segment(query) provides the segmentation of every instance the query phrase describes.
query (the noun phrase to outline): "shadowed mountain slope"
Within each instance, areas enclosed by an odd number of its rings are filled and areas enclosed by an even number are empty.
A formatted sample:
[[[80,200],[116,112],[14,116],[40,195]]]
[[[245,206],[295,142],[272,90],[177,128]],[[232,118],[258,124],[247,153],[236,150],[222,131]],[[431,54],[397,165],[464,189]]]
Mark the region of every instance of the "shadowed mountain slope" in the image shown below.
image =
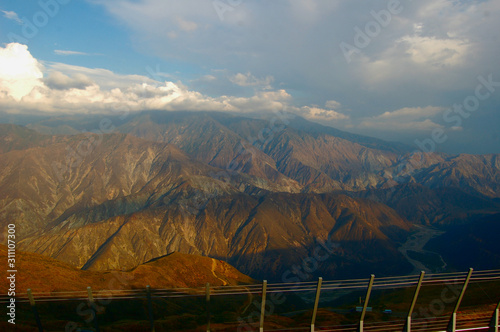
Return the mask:
[[[0,125],[0,228],[15,221],[20,248],[55,258],[86,270],[131,269],[152,259],[176,252],[214,257],[229,262],[252,277],[280,280],[291,267],[300,266],[328,241],[336,244],[308,275],[339,276],[348,273],[352,276],[364,273],[399,274],[409,268],[408,263],[397,249],[411,230],[410,222],[437,225],[464,223],[499,212],[500,170],[498,155],[485,156],[408,153],[404,147],[341,132],[297,118],[279,122],[210,113],[142,112],[121,119],[117,116],[106,118],[115,128],[111,134],[52,135],[59,130],[69,132],[99,128],[103,119],[96,116],[61,117],[34,122],[30,126],[52,134],[42,134],[20,126]]]

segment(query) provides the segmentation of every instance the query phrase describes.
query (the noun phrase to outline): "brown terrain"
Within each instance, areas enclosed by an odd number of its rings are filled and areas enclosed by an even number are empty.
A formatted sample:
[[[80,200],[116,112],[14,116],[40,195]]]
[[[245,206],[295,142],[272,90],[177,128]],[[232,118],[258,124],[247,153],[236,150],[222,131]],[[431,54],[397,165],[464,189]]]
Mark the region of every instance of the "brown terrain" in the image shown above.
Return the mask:
[[[335,249],[308,274],[307,278],[320,275],[332,277],[378,274],[400,274],[410,272],[412,267],[397,249],[413,229],[412,223],[440,227],[467,223],[474,219],[497,215],[500,210],[500,160],[497,155],[458,155],[411,153],[406,147],[350,134],[296,119],[258,140],[269,121],[207,113],[177,113],[145,112],[134,115],[123,121],[111,118],[117,126],[111,134],[73,134],[80,131],[98,128],[98,118],[60,118],[39,121],[28,126],[0,125],[0,228],[15,222],[19,249],[48,256],[83,270],[98,271],[144,269],[146,262],[175,252],[213,257],[229,263],[254,278],[281,280],[284,273],[313,255],[316,248],[326,241],[336,243]]]
[[[204,286],[207,282],[214,286],[249,284],[256,283],[253,279],[243,274],[227,263],[207,257],[179,253],[175,252],[140,265],[128,271],[87,271],[79,269],[71,265],[46,256],[28,252],[16,251],[16,268],[20,272],[16,274],[16,289],[19,294],[25,293],[29,287],[34,293],[46,293],[62,291],[86,291],[88,285],[94,290],[143,289],[149,284],[152,288],[191,288]],[[0,284],[0,292],[6,295],[8,286],[5,277]],[[0,259],[6,261],[7,249],[3,244],[0,248]]]

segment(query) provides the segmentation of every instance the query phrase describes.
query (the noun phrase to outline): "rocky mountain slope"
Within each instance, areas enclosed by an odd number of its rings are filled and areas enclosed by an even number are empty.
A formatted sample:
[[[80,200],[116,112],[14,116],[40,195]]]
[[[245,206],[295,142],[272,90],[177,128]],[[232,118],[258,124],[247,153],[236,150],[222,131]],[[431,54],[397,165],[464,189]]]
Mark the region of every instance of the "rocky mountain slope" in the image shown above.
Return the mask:
[[[16,260],[18,270],[23,272],[16,275],[16,288],[19,293],[26,293],[27,288],[31,288],[33,292],[86,291],[87,286],[92,286],[93,290],[143,289],[149,284],[152,288],[197,287],[203,287],[208,282],[213,286],[248,284],[257,282],[226,263],[212,258],[185,254],[175,252],[140,265],[130,270],[124,271],[89,271],[81,270],[69,264],[35,253],[17,251]],[[7,247],[0,244],[0,258],[7,260]],[[0,284],[0,290],[3,294],[7,293],[8,286],[5,279]]]
[[[299,119],[264,120],[209,113],[142,112],[121,119],[117,116],[105,118],[111,133],[68,134],[102,127],[102,116],[41,119],[28,126],[42,132],[15,125],[0,125],[0,228],[15,221],[20,248],[55,258],[86,270],[131,269],[152,259],[176,252],[202,255],[225,260],[253,277],[278,280],[292,276],[304,278],[315,276],[363,276],[368,273],[399,274],[411,268],[397,249],[412,227],[410,222],[437,225],[466,223],[479,216],[488,216],[500,212],[500,166],[498,155],[481,156],[410,153],[407,147],[346,133]],[[319,249],[325,253],[321,261],[316,258]],[[329,250],[324,249],[325,242],[330,244]]]

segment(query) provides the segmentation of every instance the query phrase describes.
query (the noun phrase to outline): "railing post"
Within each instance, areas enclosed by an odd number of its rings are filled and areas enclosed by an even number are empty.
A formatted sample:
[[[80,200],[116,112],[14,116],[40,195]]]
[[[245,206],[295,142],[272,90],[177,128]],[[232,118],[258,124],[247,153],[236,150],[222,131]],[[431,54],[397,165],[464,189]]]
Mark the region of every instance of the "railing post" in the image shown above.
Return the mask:
[[[38,313],[33,295],[31,289],[28,289],[27,291],[31,308],[33,312],[35,319],[39,332],[43,332],[43,328],[41,324],[40,318]]]
[[[375,276],[372,274],[369,282],[366,296],[362,312],[360,319],[358,328],[358,332],[363,332],[364,326],[364,319],[366,312],[370,296]]]
[[[322,277],[319,277],[317,287],[315,300],[312,317],[311,324],[311,332],[314,332],[315,327],[315,323],[317,312],[320,296],[321,287],[322,283]]]
[[[262,332],[264,331],[264,318],[265,312],[266,296],[267,284],[267,280],[265,280],[263,281],[262,294],[261,313],[260,320],[259,331]]]
[[[450,332],[455,332],[456,330],[456,320],[457,312],[459,308],[464,295],[468,285],[470,278],[474,269],[470,268],[467,276],[463,285],[461,292],[457,301],[448,325],[447,331]]]
[[[207,319],[207,332],[210,332],[211,317],[210,304],[210,284],[208,283],[206,283],[206,301]]]
[[[150,322],[150,326],[151,332],[155,332],[154,320],[152,304],[152,299],[150,285],[148,285],[146,286],[147,294],[148,310],[148,314]]]
[[[500,312],[499,314],[500,308],[500,301],[499,301],[493,313],[493,315],[490,323],[490,327],[489,331],[492,332],[499,332],[499,323],[500,317],[499,319]]]
[[[420,275],[415,291],[409,310],[407,316],[405,332],[411,332],[411,317],[413,313],[414,308],[416,304],[423,279],[425,275],[425,271],[421,271]]]
[[[94,315],[94,324],[96,331],[96,332],[100,332],[100,330],[98,320],[96,307],[93,296],[91,287],[89,285],[87,288],[88,295],[89,305]]]

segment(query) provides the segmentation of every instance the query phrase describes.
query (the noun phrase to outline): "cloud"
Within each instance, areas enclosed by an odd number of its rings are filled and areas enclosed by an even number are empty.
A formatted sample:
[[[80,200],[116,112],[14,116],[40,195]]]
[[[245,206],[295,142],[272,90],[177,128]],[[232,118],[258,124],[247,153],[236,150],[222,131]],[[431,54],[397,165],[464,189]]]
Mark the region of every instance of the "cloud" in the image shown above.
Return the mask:
[[[212,82],[218,79],[213,75],[205,75],[203,76],[198,79],[199,81],[208,82]]]
[[[246,112],[283,110],[290,106],[293,97],[283,89],[275,90],[258,91],[251,97],[241,97],[224,95],[211,97],[189,88],[180,82],[159,81],[142,75],[121,75],[105,69],[83,67],[59,63],[46,62],[44,67],[31,55],[26,46],[13,43],[0,50],[0,107],[10,112],[64,112],[107,113],[117,109],[132,111],[139,111],[147,109],[154,109],[170,111],[213,111]],[[248,73],[243,81],[251,85],[265,83],[271,79],[263,81],[256,80],[252,74]],[[206,75],[201,78],[208,82],[216,80],[216,76]]]
[[[18,14],[13,11],[3,11],[2,9],[2,13],[3,13],[5,18],[12,20],[19,24],[23,24],[23,22],[18,16]]]
[[[83,89],[94,84],[90,78],[84,74],[78,73],[71,77],[68,76],[58,71],[52,71],[43,81],[48,88],[59,90],[63,90],[75,88],[76,89]]]
[[[431,106],[425,107],[408,107],[389,112],[385,112],[378,116],[363,119],[357,127],[363,129],[386,130],[394,132],[410,132],[427,131],[436,128],[442,128],[442,126],[434,122],[432,119],[443,112],[445,109],[441,107]]]
[[[0,48],[0,92],[4,93],[8,96],[16,100],[19,100],[31,92],[34,88],[42,85],[40,80],[43,76],[43,67],[30,53],[27,46],[15,43],[10,43],[4,48]]]
[[[329,100],[325,103],[325,107],[327,107],[329,109],[333,110],[341,108],[341,103],[338,102],[334,100]]]
[[[356,62],[356,69],[357,77],[371,89],[378,90],[386,86],[395,86],[396,81],[402,84],[410,83],[415,86],[426,84],[424,88],[433,87],[434,91],[445,88],[445,86],[452,87],[457,84],[455,75],[469,65],[467,61],[469,61],[471,45],[466,39],[448,38],[440,38],[433,36],[421,36],[417,34],[405,35],[395,41],[393,45],[387,48],[380,54],[373,56],[361,55]],[[417,31],[423,27],[419,24]]]
[[[424,37],[416,35],[411,36],[405,36],[397,42],[405,45],[405,52],[410,56],[410,60],[417,64],[421,65],[437,67],[445,67],[456,66],[462,64],[466,58],[466,57],[470,44],[467,40],[448,38],[449,39],[439,39],[433,36],[431,37]]]
[[[340,125],[347,126],[350,119],[350,116],[342,113],[337,110],[342,109],[342,104],[334,100],[328,100],[325,104],[325,108],[320,107],[316,105],[309,106],[295,107],[289,107],[287,110],[298,115],[310,120],[326,124],[338,126]]]
[[[179,28],[183,31],[187,32],[191,32],[197,30],[199,25],[194,22],[182,19],[183,18],[178,18],[177,20]]]
[[[70,65],[62,63],[47,62],[46,64],[50,69],[52,71],[58,71],[68,76],[73,77],[76,75],[82,74],[88,77],[93,82],[94,82],[104,90],[110,90],[114,88],[125,89],[134,85],[141,85],[143,82],[151,85],[159,85],[160,79],[165,78],[168,74],[151,70],[150,73],[151,77],[140,75],[123,75],[117,74],[109,70],[101,68],[89,68],[80,66]]]
[[[425,119],[427,120],[419,121],[400,122],[396,121],[375,121],[365,120],[360,123],[357,127],[363,129],[374,129],[379,131],[400,132],[427,132],[433,129],[438,128],[443,128],[443,126],[436,123],[429,119]]]
[[[245,74],[239,73],[235,75],[228,78],[233,83],[239,86],[245,87],[252,86],[259,86],[266,89],[270,89],[271,88],[270,84],[275,80],[272,76],[268,76],[262,79],[259,79],[254,76],[249,72]]]
[[[395,111],[389,112],[385,112],[379,116],[374,119],[386,120],[391,119],[396,119],[400,121],[407,121],[416,120],[424,118],[434,117],[444,111],[445,109],[441,107],[431,106],[425,107],[408,107],[400,109]]]
[[[423,0],[418,2],[404,3],[403,11],[399,16],[394,16],[387,27],[382,28],[380,33],[372,39],[370,44],[352,57],[353,61],[348,69],[350,76],[373,95],[377,94],[380,103],[386,91],[398,92],[400,98],[412,89],[418,89],[420,101],[438,97],[442,104],[453,102],[445,92],[458,91],[469,88],[468,83],[481,73],[493,70],[494,57],[500,53],[500,44],[494,42],[494,32],[500,28],[500,21],[494,22],[490,16],[493,13],[500,13],[499,1],[488,0],[484,1]],[[364,24],[358,26],[363,28]]]
[[[75,51],[67,50],[54,50],[54,53],[58,55],[62,55],[66,56],[71,55],[91,55],[88,53]]]
[[[327,100],[333,95],[342,95],[344,104],[364,117],[386,106],[388,96],[397,108],[409,104],[422,106],[437,95],[440,101],[435,104],[450,104],[448,91],[465,89],[472,75],[493,70],[500,50],[494,31],[500,30],[500,21],[494,19],[500,12],[500,6],[496,0],[476,1],[435,0],[401,1],[403,11],[392,18],[359,54],[354,54],[352,64],[347,64],[339,46],[341,42],[353,43],[356,26],[363,30],[367,23],[375,20],[369,12],[387,10],[387,1],[378,0],[367,3],[361,0],[344,1],[336,0],[221,1],[229,7],[220,17],[213,1],[189,0],[179,2],[156,0],[93,0],[104,8],[116,20],[130,28],[132,41],[139,52],[159,57],[167,61],[181,60],[196,66],[210,69],[222,67],[231,73],[240,73],[231,80],[239,86],[251,86],[251,78],[245,78],[250,71],[254,76],[253,80],[264,80],[270,76],[289,90],[304,97],[305,103],[318,104],[318,100]],[[410,91],[419,91],[419,95],[408,102]],[[215,88],[206,87],[210,94]]]
[[[343,120],[348,120],[349,116],[345,115],[334,110],[326,109],[314,106],[304,106],[300,108],[300,112],[299,114],[307,119],[316,120],[334,121]]]
[[[275,91],[261,91],[257,92],[254,96],[248,98],[246,97],[226,97],[228,102],[237,110],[240,112],[251,112],[274,111],[278,111],[283,110],[289,106],[289,104],[292,100],[292,96],[282,89]]]

